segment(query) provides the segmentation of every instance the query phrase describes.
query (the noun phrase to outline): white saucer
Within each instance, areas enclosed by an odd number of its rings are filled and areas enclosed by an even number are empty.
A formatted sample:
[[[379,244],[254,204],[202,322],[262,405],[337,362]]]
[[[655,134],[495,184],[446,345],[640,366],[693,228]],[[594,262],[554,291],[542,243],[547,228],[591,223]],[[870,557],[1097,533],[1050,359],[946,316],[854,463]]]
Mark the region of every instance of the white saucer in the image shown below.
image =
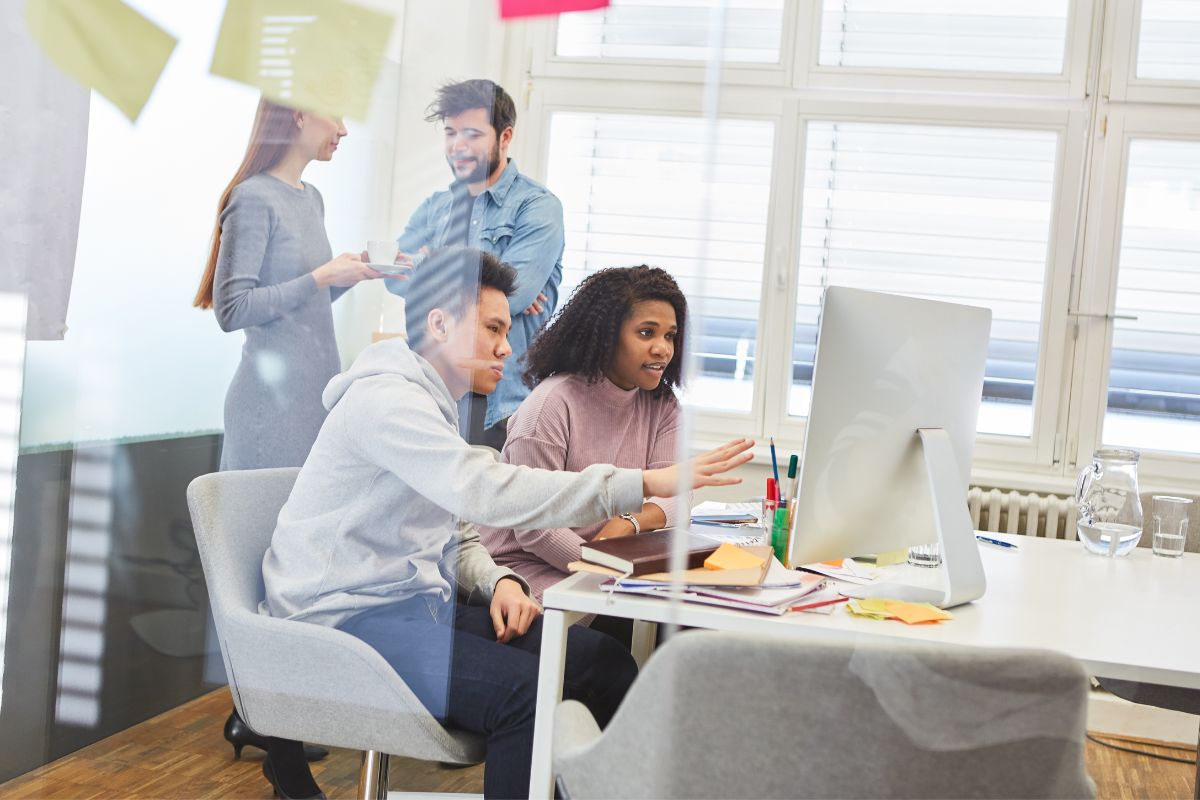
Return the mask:
[[[399,264],[369,263],[369,261],[366,265],[378,272],[390,275],[398,275],[408,273],[412,271],[412,266]]]

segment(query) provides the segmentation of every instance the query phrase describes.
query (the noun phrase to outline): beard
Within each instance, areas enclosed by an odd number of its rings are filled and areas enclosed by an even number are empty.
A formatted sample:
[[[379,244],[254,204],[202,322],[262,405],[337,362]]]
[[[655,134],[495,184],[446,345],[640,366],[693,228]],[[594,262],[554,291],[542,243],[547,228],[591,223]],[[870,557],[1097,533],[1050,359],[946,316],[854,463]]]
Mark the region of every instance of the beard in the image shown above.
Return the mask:
[[[475,168],[465,176],[459,176],[449,158],[447,159],[456,181],[465,184],[471,184],[485,182],[490,176],[492,171],[500,161],[499,144],[498,138],[485,162],[477,162]]]

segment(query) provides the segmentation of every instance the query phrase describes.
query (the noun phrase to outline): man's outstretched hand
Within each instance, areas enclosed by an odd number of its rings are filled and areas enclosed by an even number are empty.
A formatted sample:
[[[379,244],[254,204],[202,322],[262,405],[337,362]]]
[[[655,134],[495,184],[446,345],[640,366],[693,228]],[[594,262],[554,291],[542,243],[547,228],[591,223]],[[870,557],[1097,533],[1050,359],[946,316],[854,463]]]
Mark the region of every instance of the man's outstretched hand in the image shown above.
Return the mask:
[[[664,468],[643,471],[643,495],[649,497],[669,497],[677,494],[682,469],[692,490],[708,486],[726,486],[741,483],[741,479],[723,474],[749,461],[752,457],[750,450],[755,443],[752,439],[743,438],[734,440],[683,463]]]

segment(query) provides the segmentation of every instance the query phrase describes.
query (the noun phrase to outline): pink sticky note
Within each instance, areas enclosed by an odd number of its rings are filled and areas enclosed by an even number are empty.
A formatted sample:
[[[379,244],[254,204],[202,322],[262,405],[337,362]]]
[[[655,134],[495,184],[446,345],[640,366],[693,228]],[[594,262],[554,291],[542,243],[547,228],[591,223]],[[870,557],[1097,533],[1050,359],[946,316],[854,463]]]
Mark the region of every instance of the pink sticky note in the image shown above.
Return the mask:
[[[558,14],[569,12],[582,11],[603,8],[609,6],[609,0],[499,0],[501,19]]]

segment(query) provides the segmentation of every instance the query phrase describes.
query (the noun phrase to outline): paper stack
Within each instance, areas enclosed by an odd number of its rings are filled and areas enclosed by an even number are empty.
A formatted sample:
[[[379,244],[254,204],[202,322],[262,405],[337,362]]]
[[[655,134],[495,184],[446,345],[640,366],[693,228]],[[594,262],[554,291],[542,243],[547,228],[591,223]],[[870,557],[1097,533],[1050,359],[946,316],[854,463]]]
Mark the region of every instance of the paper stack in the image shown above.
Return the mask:
[[[783,615],[798,601],[819,590],[826,584],[823,576],[789,570],[773,557],[767,573],[760,586],[728,587],[688,584],[679,592],[673,592],[671,584],[637,579],[613,579],[602,584],[602,588],[609,591],[677,599],[688,602],[720,606],[776,615]]]

